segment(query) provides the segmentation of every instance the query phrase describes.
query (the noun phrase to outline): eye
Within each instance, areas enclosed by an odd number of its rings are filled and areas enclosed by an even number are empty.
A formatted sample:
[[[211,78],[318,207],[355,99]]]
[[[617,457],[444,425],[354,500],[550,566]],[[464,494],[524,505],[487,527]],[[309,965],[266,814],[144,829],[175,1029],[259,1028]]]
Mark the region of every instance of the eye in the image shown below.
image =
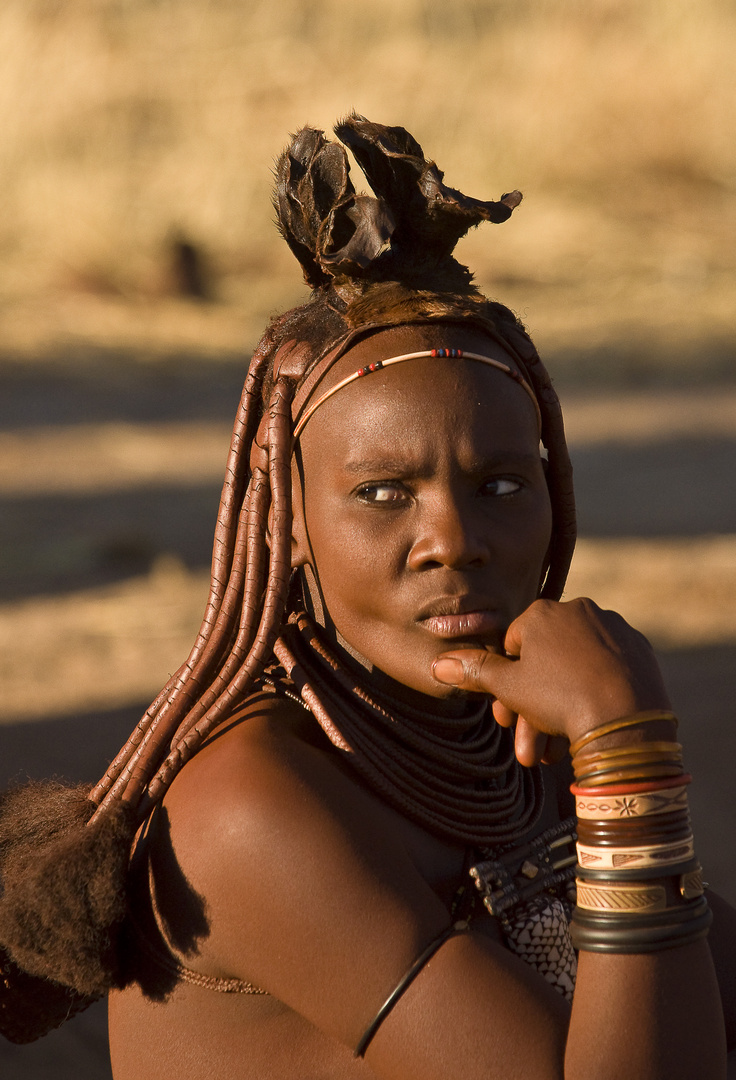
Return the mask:
[[[521,490],[522,484],[518,481],[508,478],[496,478],[485,481],[481,488],[481,494],[497,497],[509,496],[515,494]]]
[[[363,485],[357,490],[357,496],[360,501],[373,504],[381,504],[386,506],[399,505],[409,500],[409,494],[399,482],[377,482]]]

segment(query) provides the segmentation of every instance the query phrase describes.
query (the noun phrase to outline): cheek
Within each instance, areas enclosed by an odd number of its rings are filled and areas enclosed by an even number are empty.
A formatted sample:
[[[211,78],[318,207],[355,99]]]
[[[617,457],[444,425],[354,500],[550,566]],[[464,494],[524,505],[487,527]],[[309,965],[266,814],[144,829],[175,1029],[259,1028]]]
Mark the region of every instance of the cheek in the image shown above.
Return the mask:
[[[546,569],[552,534],[552,512],[546,489],[542,489],[536,498],[523,509],[513,523],[509,522],[506,529],[501,531],[497,553],[500,565],[507,584],[520,598],[521,610],[535,599],[539,590],[542,576]]]
[[[361,513],[360,509],[347,504],[342,494],[333,492],[326,484],[318,492],[316,483],[308,493],[303,507],[300,492],[294,491],[294,550],[299,553],[303,562],[310,562],[318,575],[326,598],[328,592],[336,597],[354,598],[362,608],[368,606],[365,602],[375,597],[381,582],[384,588],[398,574],[405,554],[400,530],[387,528],[388,522],[381,513]]]
[[[392,590],[397,587],[405,557],[402,545],[394,535],[390,541],[383,530],[358,528],[350,521],[326,515],[318,528],[311,532],[313,559],[326,599],[335,617],[339,609],[352,609],[363,614],[381,610]]]

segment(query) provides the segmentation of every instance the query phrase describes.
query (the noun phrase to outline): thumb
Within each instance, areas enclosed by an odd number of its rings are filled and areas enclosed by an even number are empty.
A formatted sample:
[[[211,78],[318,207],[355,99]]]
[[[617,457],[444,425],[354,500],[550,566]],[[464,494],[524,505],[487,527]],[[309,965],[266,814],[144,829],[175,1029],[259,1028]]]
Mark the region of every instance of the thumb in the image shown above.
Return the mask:
[[[465,691],[478,692],[502,698],[516,661],[489,651],[477,649],[467,649],[444,654],[434,661],[432,667],[433,675],[438,682],[455,686]]]

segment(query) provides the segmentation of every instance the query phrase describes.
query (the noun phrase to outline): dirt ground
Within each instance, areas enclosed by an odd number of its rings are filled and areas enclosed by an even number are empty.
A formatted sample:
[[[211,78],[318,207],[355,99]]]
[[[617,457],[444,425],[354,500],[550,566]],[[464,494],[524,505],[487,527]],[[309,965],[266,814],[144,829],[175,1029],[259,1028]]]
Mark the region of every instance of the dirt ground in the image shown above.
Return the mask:
[[[210,542],[229,427],[243,372],[238,363],[182,359],[143,365],[130,355],[66,363],[0,365],[0,570],[0,787],[29,775],[96,779],[167,675],[188,650],[204,603]],[[655,641],[678,714],[689,767],[696,777],[692,799],[698,847],[710,883],[736,903],[736,801],[732,776],[736,745],[733,698],[736,672],[736,379],[723,378],[719,385],[642,386],[630,381],[600,386],[563,382],[580,508],[581,543],[568,594],[588,593],[604,605],[617,607]],[[109,1077],[103,1007],[99,1005],[30,1048],[0,1044],[0,1075],[6,1080],[105,1080]]]

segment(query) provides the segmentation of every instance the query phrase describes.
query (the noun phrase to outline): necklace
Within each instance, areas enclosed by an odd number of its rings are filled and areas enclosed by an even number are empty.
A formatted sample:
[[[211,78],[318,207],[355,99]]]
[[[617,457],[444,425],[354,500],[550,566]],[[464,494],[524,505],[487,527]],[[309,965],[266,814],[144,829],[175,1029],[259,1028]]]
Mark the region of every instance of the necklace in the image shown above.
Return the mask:
[[[337,749],[344,753],[358,773],[386,802],[429,831],[454,841],[485,848],[518,841],[529,834],[541,815],[544,793],[541,767],[525,768],[515,758],[512,732],[495,724],[488,701],[483,699],[475,710],[461,717],[442,716],[386,699],[360,685],[358,679],[328,650],[308,616],[302,612],[292,614],[273,650],[283,671],[269,669],[266,679],[282,692],[299,696]]]

